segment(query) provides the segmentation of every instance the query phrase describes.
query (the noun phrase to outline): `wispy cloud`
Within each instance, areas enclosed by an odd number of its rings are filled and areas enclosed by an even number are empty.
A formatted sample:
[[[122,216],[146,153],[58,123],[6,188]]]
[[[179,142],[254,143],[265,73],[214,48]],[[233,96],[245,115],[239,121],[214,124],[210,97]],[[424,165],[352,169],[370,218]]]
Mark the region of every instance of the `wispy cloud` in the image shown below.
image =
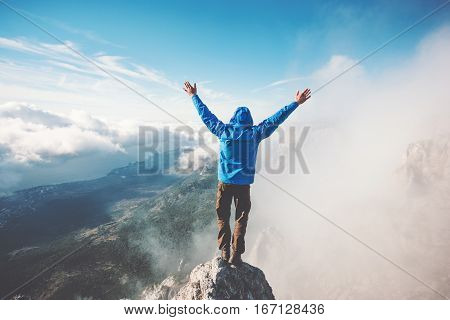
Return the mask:
[[[0,60],[0,102],[21,101],[43,105],[52,108],[60,108],[64,106],[80,109],[87,109],[91,112],[104,115],[107,106],[107,116],[143,118],[143,116],[161,120],[165,119],[171,121],[168,117],[149,107],[147,102],[101,70],[104,70],[131,86],[145,96],[175,113],[181,114],[191,119],[197,115],[185,106],[189,101],[181,88],[181,83],[171,79],[162,71],[134,62],[131,58],[115,55],[111,55],[104,52],[93,55],[86,55],[74,42],[67,42],[67,45],[82,53],[94,62],[99,68],[86,61],[64,45],[33,41],[25,38],[10,38],[0,37],[0,50],[6,51],[5,58]],[[207,82],[198,89],[203,97],[217,105],[229,103],[232,99],[231,95],[208,86]],[[10,55],[7,51],[20,52],[25,55]]]
[[[23,99],[31,103],[37,103],[49,106],[54,105],[61,106],[70,103],[72,108],[91,108],[97,106],[107,106],[116,113],[122,113],[123,107],[142,106],[142,110],[147,109],[147,103],[114,79],[99,69],[107,71],[145,95],[157,100],[159,104],[169,103],[170,108],[179,108],[186,102],[181,99],[184,95],[181,89],[181,85],[170,79],[161,71],[133,62],[129,58],[103,53],[87,57],[96,63],[100,68],[88,63],[64,45],[33,41],[23,38],[11,38],[0,37],[0,49],[7,53],[0,61],[0,102]],[[69,46],[81,52],[77,45],[71,42],[66,42]],[[27,56],[10,55],[7,51],[20,52]],[[129,116],[142,117],[132,112]],[[173,97],[178,97],[174,104]]]
[[[69,61],[80,62],[80,57],[67,47],[70,47],[76,50],[81,50],[73,42],[69,41],[65,41],[65,45],[61,44],[57,44],[41,42],[36,42],[30,41],[24,38],[10,38],[0,37],[0,48],[17,51],[29,54],[34,54],[40,56],[44,56],[50,58]]]
[[[257,92],[274,87],[276,87],[284,84],[301,80],[309,79],[309,77],[304,76],[300,76],[298,77],[288,78],[275,81],[264,86],[257,88],[253,89],[252,92]]]
[[[67,40],[66,45],[60,44],[54,44],[39,42],[34,42],[23,39],[12,39],[0,37],[0,48],[3,48],[33,54],[44,56],[51,59],[48,63],[73,71],[94,74],[108,77],[108,76],[87,62],[67,47],[68,46],[78,51],[82,51],[73,43]],[[179,86],[169,79],[160,71],[154,70],[138,64],[129,62],[126,57],[102,54],[89,58],[93,61],[101,68],[115,74],[128,77],[131,79],[137,79],[157,83],[172,89],[179,90]]]
[[[335,76],[356,62],[356,61],[346,56],[340,55],[333,55],[325,65],[311,74],[307,76],[302,76],[283,79],[272,82],[266,85],[252,90],[253,93],[262,91],[268,89],[281,86],[302,80],[308,80],[311,82],[315,82],[326,81]],[[361,67],[356,67],[353,73],[354,75],[361,71]]]

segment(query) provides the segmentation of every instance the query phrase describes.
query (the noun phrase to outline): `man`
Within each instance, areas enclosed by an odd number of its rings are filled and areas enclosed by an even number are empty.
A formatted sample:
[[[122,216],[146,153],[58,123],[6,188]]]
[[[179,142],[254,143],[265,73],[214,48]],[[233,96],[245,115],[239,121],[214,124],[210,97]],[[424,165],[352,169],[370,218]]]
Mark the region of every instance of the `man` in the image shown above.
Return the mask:
[[[310,98],[311,91],[307,89],[302,92],[296,91],[295,101],[281,109],[276,113],[254,127],[250,110],[246,107],[238,107],[227,125],[216,117],[198,97],[196,83],[193,87],[189,82],[184,82],[184,91],[191,96],[194,104],[202,120],[211,132],[220,139],[220,154],[218,166],[218,184],[216,198],[216,208],[218,228],[218,244],[224,260],[234,265],[239,265],[243,262],[241,256],[245,249],[245,236],[249,212],[251,207],[250,194],[250,186],[254,181],[256,158],[259,143],[264,139],[270,136],[283,121],[301,104]],[[236,206],[235,216],[235,225],[233,235],[231,235],[230,223],[231,207],[232,199]],[[232,248],[232,253],[230,258],[230,240]]]

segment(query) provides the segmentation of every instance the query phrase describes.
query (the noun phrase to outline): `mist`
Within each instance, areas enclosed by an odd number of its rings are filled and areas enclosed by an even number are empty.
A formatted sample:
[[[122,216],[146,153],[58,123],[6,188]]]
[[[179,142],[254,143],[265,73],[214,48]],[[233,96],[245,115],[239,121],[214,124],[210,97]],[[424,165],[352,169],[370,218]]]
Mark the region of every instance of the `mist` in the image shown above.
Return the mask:
[[[450,118],[448,80],[450,72],[450,28],[447,26],[431,34],[420,43],[410,59],[404,61],[397,67],[372,75],[361,66],[331,84],[316,94],[283,126],[286,134],[289,126],[295,126],[298,134],[305,125],[311,128],[302,150],[310,173],[302,173],[299,166],[291,174],[287,168],[280,174],[272,174],[262,164],[262,174],[320,213],[424,282],[446,296],[450,296],[450,210],[449,133],[448,126]],[[258,175],[252,189],[252,206],[248,230],[248,249],[244,259],[264,271],[278,299],[436,299],[443,298],[431,290],[268,182]],[[350,58],[334,56],[328,64],[314,74],[314,85],[319,85],[353,62]],[[269,144],[262,144],[260,153],[284,155],[291,153],[294,146],[277,142],[280,137],[275,134]]]

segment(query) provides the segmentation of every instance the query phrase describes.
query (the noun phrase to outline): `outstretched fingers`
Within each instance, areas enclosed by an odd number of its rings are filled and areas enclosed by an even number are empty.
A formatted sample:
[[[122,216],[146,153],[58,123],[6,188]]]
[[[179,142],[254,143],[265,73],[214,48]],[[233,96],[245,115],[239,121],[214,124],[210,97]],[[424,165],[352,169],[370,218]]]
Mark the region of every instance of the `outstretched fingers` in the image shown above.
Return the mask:
[[[311,96],[311,91],[308,87],[302,94],[304,97],[305,101],[309,99]]]
[[[194,86],[191,85],[189,81],[185,81],[184,84],[183,90],[191,96],[195,95],[197,90],[196,83],[194,83]]]
[[[185,80],[183,89],[186,93],[190,94],[190,91],[191,93],[193,89],[189,82],[190,81],[186,81]]]

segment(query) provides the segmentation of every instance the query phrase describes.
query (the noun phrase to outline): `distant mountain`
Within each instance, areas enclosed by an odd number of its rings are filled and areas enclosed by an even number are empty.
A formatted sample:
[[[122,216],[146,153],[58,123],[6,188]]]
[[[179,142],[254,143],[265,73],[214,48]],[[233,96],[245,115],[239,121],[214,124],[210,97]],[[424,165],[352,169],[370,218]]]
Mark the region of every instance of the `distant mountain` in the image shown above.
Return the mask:
[[[17,192],[10,196],[0,198],[0,293],[2,297],[44,270],[44,273],[9,297],[20,295],[34,299],[68,299],[85,298],[104,299],[131,298],[142,292],[143,287],[161,281],[172,271],[198,262],[203,256],[195,257],[191,254],[194,247],[203,247],[208,257],[215,247],[205,246],[198,236],[211,230],[214,215],[212,211],[216,180],[215,166],[211,164],[187,176],[173,174],[137,175],[138,163],[111,171],[107,176],[93,180],[38,187]]]
[[[128,166],[111,171],[107,176],[94,180],[74,182],[33,188],[15,192],[13,195],[0,198],[0,254],[3,254],[44,241],[50,241],[83,227],[94,227],[111,221],[117,211],[115,207],[121,200],[134,201],[152,198],[159,192],[179,179],[177,175],[155,175],[149,176],[137,174],[138,162]]]

